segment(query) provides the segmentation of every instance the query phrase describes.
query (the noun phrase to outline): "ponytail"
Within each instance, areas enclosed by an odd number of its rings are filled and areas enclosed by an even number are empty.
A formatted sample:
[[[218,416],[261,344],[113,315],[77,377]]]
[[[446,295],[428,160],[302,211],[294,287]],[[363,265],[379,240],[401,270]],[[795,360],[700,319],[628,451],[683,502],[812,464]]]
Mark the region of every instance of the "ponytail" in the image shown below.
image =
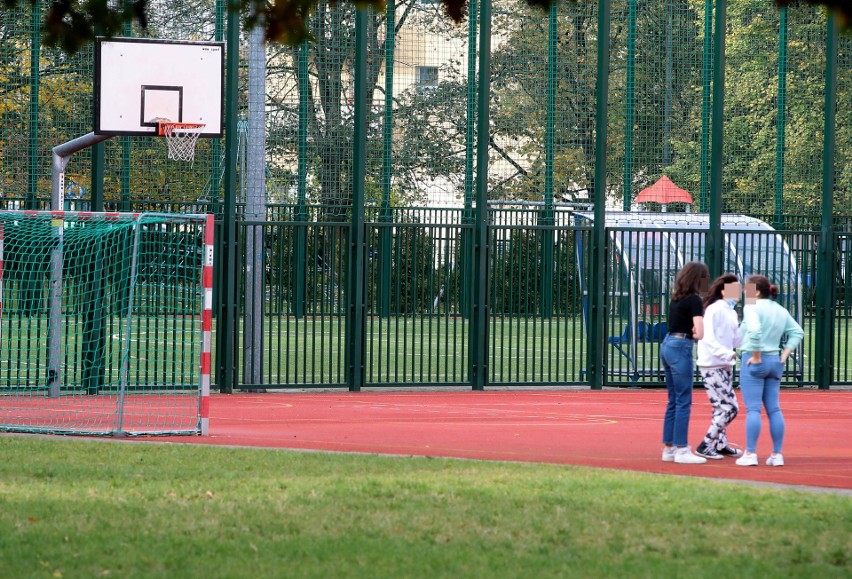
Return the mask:
[[[779,294],[779,289],[777,285],[771,284],[768,278],[763,275],[756,274],[749,276],[747,283],[754,284],[760,296],[764,298],[776,298]]]

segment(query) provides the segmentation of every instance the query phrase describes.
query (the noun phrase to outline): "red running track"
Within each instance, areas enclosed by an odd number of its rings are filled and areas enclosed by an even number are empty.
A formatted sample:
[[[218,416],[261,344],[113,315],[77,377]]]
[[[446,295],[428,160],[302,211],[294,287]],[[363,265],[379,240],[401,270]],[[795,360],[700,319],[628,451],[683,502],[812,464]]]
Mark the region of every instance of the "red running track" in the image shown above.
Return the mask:
[[[461,458],[567,464],[725,479],[735,479],[852,490],[852,391],[782,391],[781,402],[786,421],[785,467],[768,467],[763,463],[772,449],[766,416],[757,450],[761,464],[756,467],[739,467],[729,458],[700,465],[684,465],[662,462],[660,437],[667,392],[663,390],[602,390],[598,391],[519,391],[359,392],[214,395],[211,399],[209,437],[167,437],[174,442]],[[696,447],[709,424],[711,409],[702,390],[695,391],[689,442]],[[745,410],[740,397],[741,413],[729,428],[729,441],[744,447]]]

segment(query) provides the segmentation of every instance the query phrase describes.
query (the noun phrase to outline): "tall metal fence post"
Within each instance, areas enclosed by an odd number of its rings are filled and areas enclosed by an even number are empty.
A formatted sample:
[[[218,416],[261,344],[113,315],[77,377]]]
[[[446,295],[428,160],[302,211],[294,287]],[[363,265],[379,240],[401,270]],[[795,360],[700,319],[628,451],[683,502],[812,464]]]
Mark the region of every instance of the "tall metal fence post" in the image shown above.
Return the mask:
[[[92,186],[91,190],[92,200],[92,211],[104,211],[104,143],[96,143],[92,148]],[[65,197],[64,190],[61,197]]]
[[[264,38],[264,21],[262,17],[249,34],[248,75],[248,111],[246,145],[245,198],[245,221],[254,223],[247,225],[245,235],[244,306],[243,358],[243,383],[252,385],[252,389],[257,389],[263,380],[263,334],[264,304],[266,300],[264,256],[265,251],[264,226],[258,224],[266,221],[266,46]]]
[[[207,212],[219,214],[221,208],[218,202],[220,197],[223,176],[222,169],[221,139],[212,139],[211,148],[210,187]],[[225,19],[224,17],[226,8],[227,0],[215,0],[215,8],[214,39],[220,42],[224,40]],[[216,294],[219,290],[214,285],[214,304]],[[218,269],[218,263],[214,262],[214,271]]]
[[[128,213],[131,209],[130,195],[131,191],[131,164],[132,148],[131,137],[121,137],[122,153],[120,175],[120,197],[119,210]]]
[[[30,27],[31,33],[29,95],[28,155],[28,185],[24,205],[25,209],[32,210],[38,210],[38,180],[40,159],[39,150],[40,71],[40,62],[41,0],[36,0],[31,6],[32,13]],[[29,315],[35,315],[39,305],[39,283],[34,274],[26,274],[20,282],[24,293],[29,299],[23,300],[22,309]],[[28,255],[25,259],[31,259]]]
[[[787,35],[788,29],[787,7],[780,8],[778,63],[777,113],[776,130],[776,151],[775,200],[774,227],[778,229],[784,229],[783,202],[784,176],[784,159],[786,128],[787,51],[788,45]]]
[[[91,211],[104,211],[104,143],[98,143],[92,147],[91,158]],[[63,191],[63,199],[65,195]]]
[[[666,17],[665,52],[665,81],[663,123],[662,166],[664,171],[668,171],[672,161],[672,156],[671,152],[672,146],[672,109],[673,75],[673,2],[665,1]],[[667,210],[664,205],[663,210]]]
[[[106,316],[102,299],[104,289],[102,264],[99,262],[89,265],[90,270],[87,278],[90,285],[86,290],[99,299],[87,301],[82,310],[84,342],[85,346],[83,354],[83,385],[89,395],[96,395],[105,382],[105,357],[106,349],[105,332]],[[104,142],[98,142],[91,147],[91,210],[98,212],[104,211],[104,181],[105,147]],[[60,192],[64,201],[65,191]],[[98,247],[98,251],[103,251],[102,247]]]
[[[705,0],[702,69],[702,118],[700,166],[700,198],[699,207],[701,212],[707,212],[710,192],[709,177],[710,133],[711,99],[713,18],[713,0]]]
[[[628,21],[625,105],[624,167],[623,199],[622,204],[624,211],[630,211],[632,204],[633,158],[633,137],[634,119],[635,85],[636,5],[636,0],[628,0]]]
[[[541,314],[544,319],[552,318],[553,308],[554,244],[555,231],[551,229],[554,225],[554,217],[553,198],[554,190],[555,118],[555,95],[557,88],[557,55],[556,46],[557,38],[558,4],[554,2],[550,4],[548,42],[547,81],[547,101],[545,143],[545,169],[544,208],[541,218],[541,223],[545,228],[541,230],[542,257],[541,264]]]
[[[467,92],[465,154],[465,171],[464,204],[462,215],[462,224],[469,225],[474,223],[473,211],[472,207],[473,201],[475,177],[474,159],[475,155],[477,100],[477,58],[478,0],[470,0],[469,9],[467,75]],[[460,259],[460,279],[469,280],[472,272],[472,232],[470,228],[465,228],[461,230]],[[460,314],[467,319],[471,318],[472,292],[463,287],[460,299]]]
[[[298,173],[296,213],[293,220],[295,224],[294,237],[293,263],[291,269],[293,302],[292,313],[296,319],[301,319],[305,314],[306,273],[307,267],[306,259],[307,229],[305,223],[307,219],[306,199],[307,189],[308,153],[307,138],[310,95],[309,72],[308,66],[310,45],[306,39],[300,46],[298,52],[298,89],[299,93],[298,116]]]
[[[721,231],[721,201],[723,190],[723,158],[725,70],[726,8],[727,0],[716,0],[714,47],[712,127],[711,158],[710,172],[709,225],[705,250],[706,254],[706,262],[712,278],[721,274],[723,266],[723,235]]]
[[[226,49],[225,132],[225,184],[221,234],[219,269],[219,296],[217,323],[217,381],[221,393],[231,393],[235,385],[236,342],[235,342],[237,327],[236,312],[237,290],[236,211],[237,143],[239,137],[237,127],[238,104],[240,20],[238,3],[234,0],[229,0]]]
[[[391,182],[393,166],[393,82],[395,35],[395,0],[389,0],[386,7],[385,68],[385,91],[383,137],[382,194],[379,216],[379,222],[387,224],[392,223],[392,216],[390,208]],[[378,311],[381,316],[386,316],[390,315],[392,229],[389,225],[379,228],[379,248]]]
[[[349,245],[347,285],[346,352],[347,383],[350,391],[359,391],[364,384],[365,376],[365,341],[366,337],[365,316],[366,303],[365,257],[366,249],[364,215],[364,198],[366,153],[367,83],[367,66],[366,43],[368,8],[358,8],[356,15],[355,64],[354,95],[355,108],[354,119],[354,136],[351,221]]]
[[[816,291],[816,321],[815,350],[817,354],[816,376],[819,389],[829,389],[834,373],[834,322],[833,318],[835,274],[835,245],[833,207],[835,176],[835,136],[838,44],[836,20],[833,14],[829,14],[827,21],[824,126],[822,217],[819,240]]]
[[[25,202],[25,208],[31,210],[37,209],[37,199],[39,156],[38,144],[39,126],[40,90],[40,58],[41,0],[34,0],[31,6],[32,13],[31,18],[30,77],[30,89],[28,139],[28,185]]]
[[[88,266],[90,270],[87,276],[89,285],[87,291],[98,299],[87,301],[82,309],[84,343],[83,362],[83,383],[88,394],[97,394],[105,381],[105,328],[106,316],[103,303],[101,299],[104,291],[102,262],[98,261]],[[104,143],[100,142],[92,146],[91,164],[92,168],[91,187],[91,210],[99,212],[104,210]],[[102,254],[104,248],[98,242],[96,251]]]
[[[480,0],[480,15],[479,72],[478,84],[479,88],[477,127],[476,201],[473,242],[473,284],[470,339],[471,382],[473,390],[484,390],[488,376],[488,208],[488,155],[489,149],[490,109],[491,15],[491,0]]]
[[[122,152],[120,170],[120,199],[119,210],[125,212],[130,212],[131,174],[131,164],[132,146],[131,137],[125,136],[121,138]],[[132,23],[126,22],[122,33],[126,37],[132,37]],[[124,0],[124,4],[126,7],[131,0]]]
[[[590,279],[588,295],[589,309],[588,332],[589,337],[588,356],[589,380],[592,389],[603,389],[606,371],[605,362],[605,293],[598,290],[605,287],[606,261],[606,166],[608,115],[608,100],[610,20],[610,0],[599,0],[598,6],[597,86],[596,95],[596,127],[595,144],[596,150],[594,196],[594,221],[591,239]]]
[[[104,211],[104,177],[105,149],[103,140],[91,145],[91,155],[90,159],[91,167],[91,181],[90,185],[91,207],[92,211]],[[65,191],[60,191],[63,202],[63,208],[68,210],[64,203],[66,195]],[[102,34],[102,27],[96,26],[94,31],[96,35]]]

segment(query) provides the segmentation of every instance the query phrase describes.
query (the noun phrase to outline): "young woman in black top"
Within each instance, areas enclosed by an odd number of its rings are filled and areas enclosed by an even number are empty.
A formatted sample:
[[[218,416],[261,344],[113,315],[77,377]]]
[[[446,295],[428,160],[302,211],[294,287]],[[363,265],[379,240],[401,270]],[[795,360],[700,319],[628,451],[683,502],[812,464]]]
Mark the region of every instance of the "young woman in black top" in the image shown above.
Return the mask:
[[[688,430],[691,410],[695,368],[693,353],[695,342],[703,337],[703,304],[701,293],[707,290],[709,278],[708,268],[702,262],[688,262],[677,274],[674,291],[668,312],[668,333],[661,344],[660,355],[664,369],[668,398],[664,421],[662,461],[684,464],[698,464],[706,462],[705,458],[693,454],[688,444]]]

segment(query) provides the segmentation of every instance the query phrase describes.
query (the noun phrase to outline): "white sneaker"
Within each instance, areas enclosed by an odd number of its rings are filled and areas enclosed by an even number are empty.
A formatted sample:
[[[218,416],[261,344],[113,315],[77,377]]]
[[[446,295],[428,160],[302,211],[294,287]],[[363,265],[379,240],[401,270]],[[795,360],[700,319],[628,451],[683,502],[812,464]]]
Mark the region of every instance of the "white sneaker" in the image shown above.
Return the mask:
[[[758,466],[758,458],[756,453],[749,452],[745,452],[741,457],[736,460],[736,464],[740,466]]]
[[[703,457],[693,454],[689,446],[676,448],[674,455],[674,462],[680,464],[701,464],[706,463],[707,459]]]
[[[673,462],[675,459],[675,448],[672,446],[664,446],[662,453],[662,462]]]
[[[784,459],[781,453],[776,453],[778,454],[773,454],[768,457],[766,461],[766,465],[771,466],[779,467],[784,465]]]

